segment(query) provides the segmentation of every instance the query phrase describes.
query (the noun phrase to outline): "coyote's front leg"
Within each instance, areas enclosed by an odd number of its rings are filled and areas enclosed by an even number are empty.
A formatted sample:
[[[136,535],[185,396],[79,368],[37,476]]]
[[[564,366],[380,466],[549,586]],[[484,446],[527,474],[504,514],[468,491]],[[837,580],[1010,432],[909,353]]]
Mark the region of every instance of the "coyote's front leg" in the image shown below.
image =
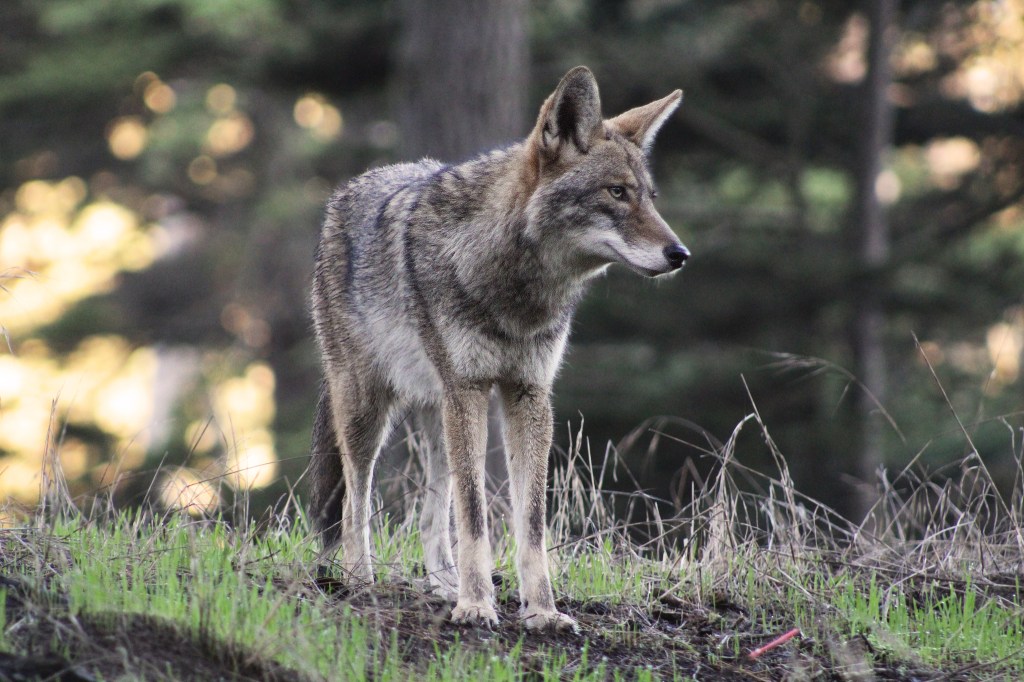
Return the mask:
[[[489,385],[474,383],[446,387],[443,403],[443,431],[454,488],[458,550],[459,593],[456,605],[452,613],[452,620],[457,623],[497,626],[498,619],[493,604],[493,586],[490,576],[492,565],[487,525],[487,510],[484,485]]]
[[[575,621],[556,610],[549,574],[546,545],[546,492],[548,456],[552,440],[553,418],[548,391],[540,386],[501,385],[504,413],[504,436],[513,512],[517,551],[516,560],[520,583],[521,614],[528,629],[577,630]]]

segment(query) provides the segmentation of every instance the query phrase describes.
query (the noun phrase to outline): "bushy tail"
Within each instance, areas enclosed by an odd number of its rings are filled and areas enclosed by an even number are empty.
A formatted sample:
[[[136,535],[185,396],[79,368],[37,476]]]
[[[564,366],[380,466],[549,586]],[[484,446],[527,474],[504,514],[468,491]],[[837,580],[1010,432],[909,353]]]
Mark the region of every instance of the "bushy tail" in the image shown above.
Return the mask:
[[[315,415],[312,433],[311,456],[307,477],[311,491],[311,497],[307,512],[315,531],[320,534],[325,551],[333,547],[340,541],[344,490],[344,480],[341,459],[331,413],[331,406],[325,381],[321,385]]]

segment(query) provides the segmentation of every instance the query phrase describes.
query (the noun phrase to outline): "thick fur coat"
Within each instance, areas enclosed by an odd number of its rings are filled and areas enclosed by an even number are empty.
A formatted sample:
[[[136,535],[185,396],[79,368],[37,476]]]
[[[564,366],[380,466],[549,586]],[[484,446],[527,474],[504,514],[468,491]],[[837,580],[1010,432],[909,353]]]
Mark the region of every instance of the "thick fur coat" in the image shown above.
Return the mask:
[[[528,628],[574,628],[573,620],[555,609],[545,546],[547,463],[553,428],[550,393],[567,341],[572,316],[588,281],[614,262],[651,277],[679,270],[689,254],[653,206],[655,192],[646,157],[656,132],[681,101],[681,91],[608,120],[602,120],[597,84],[590,70],[579,66],[568,73],[542,107],[536,126],[525,141],[454,166],[429,160],[371,170],[340,188],[330,199],[317,253],[312,295],[313,320],[324,363],[324,381],[314,425],[311,514],[329,549],[341,543],[343,568],[352,579],[372,581],[369,527],[371,484],[375,462],[399,410],[414,408],[430,442],[420,522],[428,572],[436,590],[456,603],[451,618],[460,623],[495,624],[484,481],[488,397],[495,386],[502,402],[523,617]],[[453,497],[458,544],[456,561],[448,527]]]

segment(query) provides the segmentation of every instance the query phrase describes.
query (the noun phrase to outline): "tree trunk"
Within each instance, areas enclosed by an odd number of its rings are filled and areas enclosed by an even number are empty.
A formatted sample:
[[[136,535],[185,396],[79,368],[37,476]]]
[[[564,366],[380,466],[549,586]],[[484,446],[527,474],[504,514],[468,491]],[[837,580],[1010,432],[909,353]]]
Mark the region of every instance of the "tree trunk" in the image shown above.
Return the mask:
[[[883,461],[885,423],[879,412],[879,405],[884,405],[887,393],[886,353],[884,339],[886,320],[878,279],[874,276],[887,264],[890,251],[890,234],[886,214],[877,190],[885,155],[891,143],[893,112],[886,96],[892,79],[890,62],[896,27],[897,0],[867,0],[866,6],[870,28],[870,41],[868,49],[868,70],[863,86],[862,132],[859,138],[856,205],[852,225],[856,240],[857,255],[864,271],[868,273],[867,283],[856,302],[853,338],[856,375],[863,384],[863,390],[858,392],[857,408],[860,425],[860,447],[856,472],[862,486],[857,496],[860,514],[866,513],[877,500],[876,474]]]
[[[400,93],[398,99],[398,117],[404,157],[414,159],[429,155],[444,161],[458,161],[491,147],[523,137],[527,134],[525,112],[528,76],[525,0],[502,0],[498,2],[481,2],[477,0],[402,0],[399,4],[404,37],[399,44]]]
[[[458,162],[493,147],[525,137],[530,130],[526,115],[528,77],[527,10],[526,0],[501,0],[497,2],[474,0],[401,0],[399,6],[403,35],[399,43],[399,74],[398,117],[402,154],[407,161],[429,156],[443,161]],[[492,396],[489,411],[487,472],[490,480],[505,480],[505,470],[497,400]]]

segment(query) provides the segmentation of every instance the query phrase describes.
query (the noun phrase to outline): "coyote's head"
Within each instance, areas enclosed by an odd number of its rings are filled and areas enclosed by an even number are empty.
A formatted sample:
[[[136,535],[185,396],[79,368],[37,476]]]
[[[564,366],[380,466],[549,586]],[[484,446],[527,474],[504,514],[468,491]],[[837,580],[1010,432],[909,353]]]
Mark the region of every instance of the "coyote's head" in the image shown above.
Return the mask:
[[[531,227],[537,236],[565,251],[562,255],[588,274],[612,263],[621,263],[637,273],[652,277],[678,270],[690,255],[653,205],[656,195],[646,158],[658,130],[683,99],[679,89],[664,98],[603,121],[597,83],[590,69],[580,66],[568,72],[542,107],[538,121],[527,142],[531,163],[533,189],[528,208]]]

